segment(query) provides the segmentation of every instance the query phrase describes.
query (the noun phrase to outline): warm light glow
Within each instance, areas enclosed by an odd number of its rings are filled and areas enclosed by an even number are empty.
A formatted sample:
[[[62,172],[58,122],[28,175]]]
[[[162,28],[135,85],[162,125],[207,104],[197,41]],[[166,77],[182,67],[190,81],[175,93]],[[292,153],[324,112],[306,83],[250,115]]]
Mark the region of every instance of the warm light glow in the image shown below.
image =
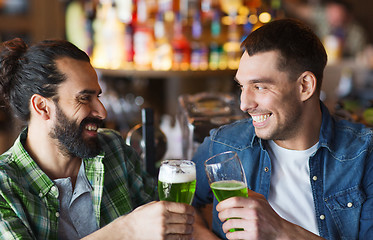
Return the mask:
[[[247,23],[248,20],[246,19],[248,19],[247,16],[240,15],[236,17],[236,23],[238,24],[242,24],[242,25]]]
[[[263,23],[269,23],[267,22],[271,21],[271,16],[268,12],[264,12],[259,15],[259,20]]]
[[[258,22],[258,18],[257,15],[250,15],[248,19],[249,22],[253,25],[254,25]]]
[[[238,14],[244,16],[248,16],[250,13],[250,9],[246,6],[241,6],[238,11]]]
[[[233,22],[232,18],[229,16],[225,16],[221,18],[221,20],[222,24],[227,25],[231,25]]]

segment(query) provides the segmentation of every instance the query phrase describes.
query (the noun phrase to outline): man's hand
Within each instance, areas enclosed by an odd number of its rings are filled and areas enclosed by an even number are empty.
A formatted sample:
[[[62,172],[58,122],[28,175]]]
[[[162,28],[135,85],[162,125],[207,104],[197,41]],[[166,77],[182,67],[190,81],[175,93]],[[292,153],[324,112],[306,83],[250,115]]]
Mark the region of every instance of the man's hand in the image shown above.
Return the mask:
[[[165,239],[170,240],[174,239],[187,240],[192,239],[194,216],[194,209],[191,205],[171,202],[161,201],[159,202],[152,202],[139,207],[125,217],[124,223],[128,231],[126,234],[129,239]]]
[[[91,239],[132,240],[188,240],[192,239],[194,216],[194,208],[188,204],[161,201],[159,202],[152,202],[137,208],[129,214],[120,217],[109,224],[86,237],[84,239],[88,240]]]
[[[249,198],[237,197],[233,197],[219,203],[216,208],[219,213],[219,218],[223,223],[223,231],[225,232],[228,239],[258,239],[262,240],[277,239],[322,239],[310,232],[281,218],[272,208],[264,196],[253,191],[249,190]],[[228,232],[233,228],[243,228],[245,231]]]

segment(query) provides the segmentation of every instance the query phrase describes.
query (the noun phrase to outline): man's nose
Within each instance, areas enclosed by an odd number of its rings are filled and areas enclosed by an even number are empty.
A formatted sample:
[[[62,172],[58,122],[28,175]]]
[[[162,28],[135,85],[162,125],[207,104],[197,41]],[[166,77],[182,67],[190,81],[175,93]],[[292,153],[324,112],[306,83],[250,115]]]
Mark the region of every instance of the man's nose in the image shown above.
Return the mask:
[[[106,119],[107,115],[107,113],[106,109],[102,103],[98,98],[97,101],[95,101],[93,106],[92,115],[98,118],[103,120]]]
[[[240,98],[241,102],[240,103],[240,109],[244,112],[248,112],[251,110],[256,108],[257,106],[257,104],[255,100],[255,96],[253,92],[247,89],[242,89],[241,95]]]

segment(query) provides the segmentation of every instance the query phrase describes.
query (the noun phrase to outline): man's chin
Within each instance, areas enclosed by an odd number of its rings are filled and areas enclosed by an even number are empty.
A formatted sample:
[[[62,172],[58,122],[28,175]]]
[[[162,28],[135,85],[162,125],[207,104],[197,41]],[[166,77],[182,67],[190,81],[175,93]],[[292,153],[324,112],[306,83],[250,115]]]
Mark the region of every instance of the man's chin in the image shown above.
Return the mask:
[[[272,139],[272,135],[262,130],[255,129],[255,133],[258,138],[265,140],[270,140]]]

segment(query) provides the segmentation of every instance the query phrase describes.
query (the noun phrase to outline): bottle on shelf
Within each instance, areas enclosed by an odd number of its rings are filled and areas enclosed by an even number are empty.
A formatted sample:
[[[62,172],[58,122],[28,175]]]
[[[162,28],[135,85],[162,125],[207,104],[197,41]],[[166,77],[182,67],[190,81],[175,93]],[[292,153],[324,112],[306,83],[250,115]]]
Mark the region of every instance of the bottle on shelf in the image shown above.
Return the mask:
[[[125,54],[124,43],[125,27],[123,23],[118,18],[116,9],[116,5],[114,1],[107,1],[100,4],[97,10],[97,16],[94,24],[95,28],[94,41],[94,46],[92,56],[92,62],[94,66],[102,68],[115,69],[121,68],[124,61],[124,52]]]
[[[188,40],[184,34],[183,31],[183,27],[181,15],[177,12],[175,17],[174,24],[174,29],[172,43],[171,42],[173,49],[173,60],[172,69],[175,70],[182,70],[184,71],[189,69],[190,57],[190,45]]]
[[[240,58],[242,53],[240,45],[241,45],[240,36],[237,25],[234,21],[229,27],[228,32],[228,41],[223,45],[223,49],[226,54],[228,67],[230,69],[237,69],[239,65]]]
[[[125,54],[123,66],[124,69],[133,69],[134,61],[134,55],[133,36],[133,27],[132,23],[128,23],[125,27],[124,43]]]
[[[208,68],[208,50],[205,42],[203,41],[202,36],[202,31],[201,14],[198,12],[196,12],[193,17],[192,31],[191,52],[191,56],[190,69],[193,70],[207,70]]]
[[[213,17],[211,23],[211,27],[210,31],[211,33],[211,41],[209,45],[209,68],[212,70],[222,69],[223,70],[227,68],[227,64],[225,55],[223,51],[222,44],[220,43],[221,35],[221,28],[222,28],[220,20],[221,18],[221,13],[219,9],[214,9],[213,13]]]
[[[164,17],[164,13],[160,12],[159,12],[156,19],[154,26],[155,44],[154,55],[153,53],[152,68],[155,70],[164,70],[162,71],[170,70],[172,67],[172,47],[168,39],[166,32]]]
[[[133,45],[134,51],[134,55],[133,59],[136,70],[151,70],[151,64],[153,57],[154,45],[153,30],[152,23],[148,17],[148,10],[146,0],[137,0],[137,18],[134,24]]]

